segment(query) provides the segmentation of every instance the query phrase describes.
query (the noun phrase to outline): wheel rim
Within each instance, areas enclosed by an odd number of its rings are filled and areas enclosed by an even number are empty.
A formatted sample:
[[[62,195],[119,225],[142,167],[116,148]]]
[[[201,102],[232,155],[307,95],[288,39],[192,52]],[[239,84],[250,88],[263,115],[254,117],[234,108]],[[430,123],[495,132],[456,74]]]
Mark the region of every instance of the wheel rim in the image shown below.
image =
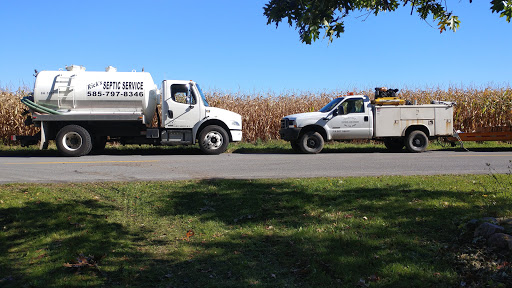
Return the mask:
[[[307,146],[310,148],[317,148],[318,144],[316,140],[317,139],[312,138],[308,138],[307,141]]]
[[[223,138],[221,134],[219,132],[215,131],[210,131],[212,132],[207,133],[205,137],[203,142],[205,147],[206,147],[213,150],[217,149],[221,147],[223,143]]]
[[[425,141],[422,137],[416,136],[418,137],[414,137],[412,141],[412,145],[415,147],[423,147],[425,145]]]
[[[64,135],[63,147],[70,151],[75,151],[79,149],[82,145],[83,141],[82,137],[76,132],[69,132]]]

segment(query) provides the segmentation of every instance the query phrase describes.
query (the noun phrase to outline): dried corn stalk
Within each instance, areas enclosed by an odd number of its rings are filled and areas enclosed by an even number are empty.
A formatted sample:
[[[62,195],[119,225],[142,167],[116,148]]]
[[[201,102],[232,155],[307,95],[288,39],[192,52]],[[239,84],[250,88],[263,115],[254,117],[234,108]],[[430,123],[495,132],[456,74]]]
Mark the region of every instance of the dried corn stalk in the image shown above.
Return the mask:
[[[347,91],[336,91],[320,93],[303,92],[297,93],[289,92],[278,95],[271,93],[256,93],[252,94],[234,93],[227,93],[215,91],[206,94],[210,106],[231,110],[242,115],[244,140],[252,142],[258,140],[279,139],[280,120],[283,116],[291,114],[318,110],[334,98],[344,95]],[[506,88],[487,88],[483,89],[469,88],[450,88],[446,90],[438,88],[415,90],[403,89],[397,94],[402,98],[421,104],[429,103],[433,100],[453,101],[457,103],[454,112],[454,128],[466,132],[489,130],[494,131],[510,131],[512,124],[512,88]],[[20,114],[27,108],[19,101],[22,97],[27,95],[27,91],[19,90],[15,93],[0,92],[0,141],[5,144],[9,143],[10,135],[33,135],[39,130],[33,126],[25,127],[24,122],[26,117]],[[374,91],[363,91],[359,93],[369,95],[372,99]]]

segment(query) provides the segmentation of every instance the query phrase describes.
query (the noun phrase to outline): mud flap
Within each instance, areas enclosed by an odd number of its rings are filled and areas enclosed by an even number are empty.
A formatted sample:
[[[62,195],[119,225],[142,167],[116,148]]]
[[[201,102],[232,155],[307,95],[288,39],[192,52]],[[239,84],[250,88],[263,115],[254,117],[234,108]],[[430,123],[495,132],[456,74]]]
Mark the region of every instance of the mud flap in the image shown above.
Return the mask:
[[[48,141],[49,141],[46,136],[48,133],[48,126],[47,122],[42,121],[41,124],[41,133],[40,146],[40,150],[46,150],[48,147]]]

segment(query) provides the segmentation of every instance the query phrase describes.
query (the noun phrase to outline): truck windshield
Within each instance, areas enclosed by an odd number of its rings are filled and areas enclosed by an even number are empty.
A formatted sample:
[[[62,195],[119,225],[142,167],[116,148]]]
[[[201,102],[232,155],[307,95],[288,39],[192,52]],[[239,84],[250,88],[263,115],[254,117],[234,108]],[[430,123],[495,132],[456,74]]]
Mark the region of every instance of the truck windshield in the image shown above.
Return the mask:
[[[196,83],[197,90],[198,90],[200,94],[202,99],[205,106],[208,107],[209,105],[204,95],[204,94],[201,89],[199,85],[197,84]]]
[[[331,111],[334,107],[344,99],[343,97],[339,98],[334,99],[318,111],[323,112],[325,112],[323,113]]]

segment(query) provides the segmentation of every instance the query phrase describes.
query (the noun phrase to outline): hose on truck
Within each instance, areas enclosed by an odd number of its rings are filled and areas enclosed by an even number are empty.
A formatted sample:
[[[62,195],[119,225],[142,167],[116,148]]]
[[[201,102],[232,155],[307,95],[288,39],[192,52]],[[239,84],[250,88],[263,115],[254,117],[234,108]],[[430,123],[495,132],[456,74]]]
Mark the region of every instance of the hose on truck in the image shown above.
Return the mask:
[[[28,98],[30,97],[23,97],[21,100],[21,102],[33,110],[37,112],[42,113],[58,115],[62,115],[63,113],[57,111],[40,105],[35,103]]]

